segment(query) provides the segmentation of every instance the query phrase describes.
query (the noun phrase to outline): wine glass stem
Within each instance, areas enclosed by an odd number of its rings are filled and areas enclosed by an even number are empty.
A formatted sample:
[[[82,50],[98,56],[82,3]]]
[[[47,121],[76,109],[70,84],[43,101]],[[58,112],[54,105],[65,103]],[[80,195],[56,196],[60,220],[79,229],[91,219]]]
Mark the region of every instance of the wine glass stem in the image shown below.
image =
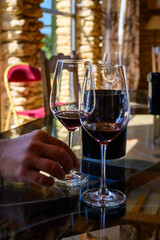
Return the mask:
[[[101,216],[100,220],[100,224],[101,230],[100,229],[101,233],[100,231],[101,234],[100,239],[103,239],[101,240],[105,239],[106,234],[105,233],[105,208],[101,208],[101,213],[100,218]]]
[[[72,151],[73,142],[74,131],[73,133],[73,131],[69,131],[69,146]]]
[[[99,192],[99,194],[107,194],[108,192],[107,186],[106,183],[106,161],[105,163],[106,159],[106,155],[107,145],[105,144],[101,144],[101,182]]]
[[[72,151],[73,144],[73,140],[74,132],[73,131],[69,131],[69,146]],[[74,173],[72,169],[70,172],[71,175],[74,175]]]

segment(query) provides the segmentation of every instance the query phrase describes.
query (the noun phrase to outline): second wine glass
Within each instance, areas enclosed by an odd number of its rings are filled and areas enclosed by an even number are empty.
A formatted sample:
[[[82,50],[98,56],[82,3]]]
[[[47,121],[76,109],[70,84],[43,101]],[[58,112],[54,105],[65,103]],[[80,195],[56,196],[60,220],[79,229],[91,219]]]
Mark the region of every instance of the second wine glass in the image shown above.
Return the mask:
[[[106,155],[107,145],[114,139],[118,136],[127,125],[130,115],[130,107],[129,94],[125,71],[124,66],[117,65],[117,66],[102,64],[87,64],[84,83],[82,91],[81,104],[79,113],[82,126],[96,141],[100,143],[101,149],[101,183],[99,188],[90,189],[83,193],[82,200],[86,203],[93,206],[100,207],[107,207],[116,206],[121,204],[125,202],[126,198],[125,194],[119,190],[113,189],[108,189],[106,183]]]
[[[79,99],[81,95],[81,87],[83,82],[85,67],[85,62],[81,60],[66,59],[68,60],[58,60],[57,62],[55,71],[53,77],[53,84],[51,89],[50,102],[50,107],[53,114],[69,132],[69,146],[72,150],[72,145],[73,141],[74,131],[80,127],[79,112]],[[66,174],[64,180],[54,179],[57,184],[65,185],[70,187],[80,185],[86,182],[89,178],[84,174],[73,170],[68,174]]]

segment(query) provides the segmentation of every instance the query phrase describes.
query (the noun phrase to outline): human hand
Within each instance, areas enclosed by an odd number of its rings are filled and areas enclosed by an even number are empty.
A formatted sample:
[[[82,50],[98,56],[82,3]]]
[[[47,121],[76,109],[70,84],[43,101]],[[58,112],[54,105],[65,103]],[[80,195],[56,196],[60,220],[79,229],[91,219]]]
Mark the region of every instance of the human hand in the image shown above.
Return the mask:
[[[54,183],[54,179],[41,174],[40,171],[44,171],[52,176],[60,179],[64,178],[65,174],[69,173],[72,168],[78,167],[78,161],[75,155],[69,147],[63,142],[55,138],[40,130],[36,130],[32,132],[14,139],[0,140],[0,175],[5,178],[12,181],[27,182],[35,183],[35,184],[47,186],[52,186]]]

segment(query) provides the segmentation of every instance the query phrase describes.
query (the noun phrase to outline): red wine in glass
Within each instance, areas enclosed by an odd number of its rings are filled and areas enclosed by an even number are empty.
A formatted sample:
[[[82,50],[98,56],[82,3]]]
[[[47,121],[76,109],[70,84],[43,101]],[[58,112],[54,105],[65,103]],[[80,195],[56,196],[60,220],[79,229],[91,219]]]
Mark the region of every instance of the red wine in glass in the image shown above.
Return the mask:
[[[102,144],[106,144],[106,141],[109,142],[113,140],[121,131],[121,125],[112,123],[104,123],[100,122],[102,123],[93,123],[93,127],[94,126],[92,129],[92,124],[88,127],[87,128],[88,131],[98,142]]]
[[[124,126],[123,118],[125,117],[123,114],[124,111],[120,110],[123,108],[124,101],[126,100],[126,94],[121,91],[115,90],[96,90],[96,105],[94,113],[88,118],[89,125],[86,120],[86,122],[84,125],[89,134],[98,142],[102,144],[105,144],[112,141],[118,134],[120,134]]]
[[[79,116],[78,111],[60,111],[55,114],[56,117],[64,126],[65,127],[69,130],[67,131],[74,131],[80,127],[81,125],[79,118]]]

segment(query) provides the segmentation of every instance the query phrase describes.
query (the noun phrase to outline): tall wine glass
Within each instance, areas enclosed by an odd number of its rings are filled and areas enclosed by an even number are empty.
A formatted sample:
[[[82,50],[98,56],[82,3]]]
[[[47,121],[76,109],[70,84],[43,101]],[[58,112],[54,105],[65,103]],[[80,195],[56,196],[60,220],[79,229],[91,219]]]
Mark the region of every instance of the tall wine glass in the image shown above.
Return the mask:
[[[69,132],[69,147],[72,149],[74,131],[80,127],[79,113],[79,100],[81,93],[81,87],[83,82],[85,67],[85,62],[80,60],[66,59],[68,60],[58,60],[57,62],[55,71],[53,77],[53,84],[51,89],[50,102],[50,107],[53,114],[62,124]],[[70,187],[80,185],[86,182],[88,178],[86,175],[76,171],[72,171],[68,174],[64,176],[66,177],[62,180],[55,178],[55,182],[58,184],[66,185]]]
[[[117,65],[122,65],[122,61],[120,52],[105,52],[103,56],[103,63],[109,65],[114,65],[112,66]]]
[[[80,107],[80,120],[83,127],[96,141],[100,143],[101,149],[101,181],[100,188],[90,189],[82,194],[82,200],[88,204],[93,206],[104,207],[115,206],[123,203],[126,198],[125,194],[117,190],[112,189],[108,189],[106,185],[106,165],[105,161],[106,157],[106,150],[108,145],[113,139],[117,137],[126,126],[129,120],[130,114],[130,107],[129,94],[125,71],[125,67],[119,65],[115,66],[102,64],[97,64],[93,65],[88,63],[86,67],[85,78],[83,87],[81,100]]]

